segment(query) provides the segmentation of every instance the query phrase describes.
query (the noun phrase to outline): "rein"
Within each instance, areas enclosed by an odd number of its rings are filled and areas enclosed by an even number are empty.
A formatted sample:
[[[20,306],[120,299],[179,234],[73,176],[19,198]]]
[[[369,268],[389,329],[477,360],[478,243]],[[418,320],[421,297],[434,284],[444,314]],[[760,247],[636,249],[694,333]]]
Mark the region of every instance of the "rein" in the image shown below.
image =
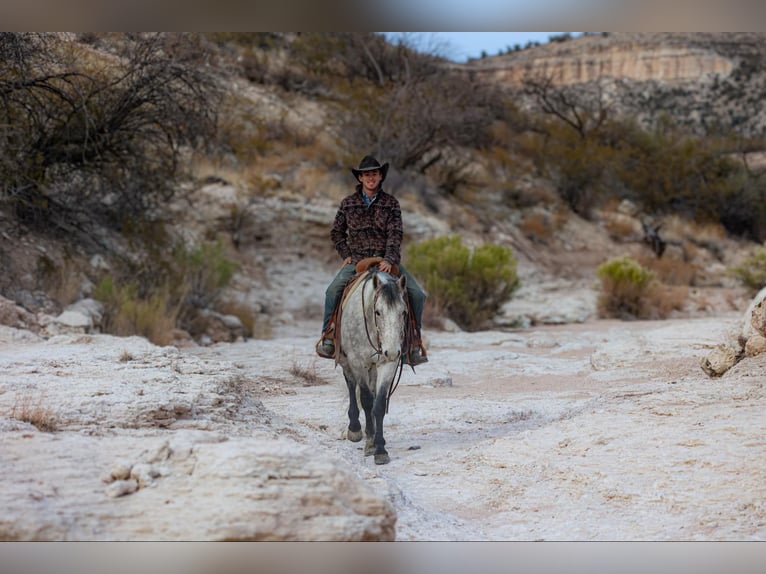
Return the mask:
[[[379,344],[377,346],[373,343],[367,318],[365,300],[365,286],[372,276],[368,276],[365,280],[365,284],[361,286],[362,291],[361,293],[364,324],[368,341],[375,352],[373,353],[373,357],[382,353],[382,349],[380,343],[380,337],[377,330],[377,324],[374,314],[374,308],[380,289],[375,290],[373,301],[373,321],[375,324],[375,330]],[[406,338],[403,333],[402,342],[402,348],[396,369],[389,385],[389,389],[386,399],[386,412],[388,414],[390,399],[398,385],[402,375],[404,360],[404,349],[406,342]]]

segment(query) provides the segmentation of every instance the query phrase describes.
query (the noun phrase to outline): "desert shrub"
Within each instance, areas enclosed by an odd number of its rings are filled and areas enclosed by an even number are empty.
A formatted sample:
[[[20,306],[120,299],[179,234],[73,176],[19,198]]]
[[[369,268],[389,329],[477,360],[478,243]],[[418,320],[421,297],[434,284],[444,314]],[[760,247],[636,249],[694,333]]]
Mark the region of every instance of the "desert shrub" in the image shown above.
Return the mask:
[[[732,267],[728,270],[729,274],[737,279],[748,289],[754,293],[766,286],[766,245],[758,248],[749,256],[744,259],[739,265]]]
[[[517,262],[510,248],[493,244],[484,244],[472,250],[465,246],[458,236],[443,236],[413,244],[408,251],[407,269],[423,281],[430,305],[466,330],[477,330],[486,324],[509,298],[518,285]]]
[[[218,301],[222,291],[229,283],[237,268],[236,264],[225,257],[223,245],[219,242],[203,244],[191,250],[181,247],[175,249],[170,259],[152,262],[152,273],[136,274],[129,280],[120,281],[111,276],[102,277],[92,296],[103,303],[105,308],[102,327],[105,332],[121,336],[143,335],[156,344],[165,345],[171,342],[173,328],[180,327],[187,329],[194,336],[194,329],[189,330],[197,310],[214,306]]]
[[[104,313],[101,326],[105,332],[120,336],[142,335],[157,345],[168,345],[172,340],[172,333],[179,315],[179,306],[176,301],[175,305],[168,289],[158,290],[143,298],[138,296],[138,286],[133,283],[117,285],[110,275],[100,281],[93,292],[94,298],[102,302],[104,306]]]
[[[650,286],[655,277],[654,273],[644,267],[635,260],[626,256],[610,259],[597,268],[597,275],[601,282],[601,289],[598,300],[598,312],[601,317],[612,317],[624,319],[648,318],[652,312],[648,297]]]

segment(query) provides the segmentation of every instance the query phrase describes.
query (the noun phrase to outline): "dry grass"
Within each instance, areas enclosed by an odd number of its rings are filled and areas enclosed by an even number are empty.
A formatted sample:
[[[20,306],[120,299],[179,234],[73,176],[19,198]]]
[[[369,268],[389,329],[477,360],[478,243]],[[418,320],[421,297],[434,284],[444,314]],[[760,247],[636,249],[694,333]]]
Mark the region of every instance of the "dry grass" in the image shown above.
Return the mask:
[[[238,317],[244,328],[246,337],[259,338],[265,337],[254,337],[254,332],[256,332],[256,317],[252,308],[244,303],[229,300],[223,302],[217,306],[217,310],[221,313]],[[259,334],[262,335],[263,330],[259,324]],[[270,327],[268,333],[270,337]]]
[[[118,360],[121,362],[128,362],[134,360],[135,358],[129,351],[125,350],[124,350],[120,356]]]
[[[693,239],[698,242],[703,243],[721,241],[725,239],[727,234],[723,226],[719,222],[700,223],[684,219],[675,215],[664,217],[662,231],[663,236]]]
[[[653,310],[652,318],[666,319],[675,311],[683,311],[688,297],[689,291],[688,287],[684,285],[674,285],[654,284],[647,295],[648,303],[648,307]]]
[[[525,236],[533,241],[544,243],[552,236],[552,227],[548,217],[544,214],[540,213],[531,213],[523,218],[518,227]]]
[[[551,211],[532,211],[524,215],[518,226],[520,231],[530,240],[542,243],[546,243],[553,238],[554,233],[562,229],[567,223],[569,216],[565,210],[553,208]]]
[[[63,306],[67,306],[79,299],[84,278],[83,265],[66,256],[56,261],[43,254],[37,261],[37,271],[41,279],[42,287],[51,298]]]
[[[641,236],[640,226],[634,218],[618,213],[610,213],[604,215],[604,226],[608,234],[612,240],[620,242],[634,241]]]
[[[290,374],[298,379],[303,381],[303,386],[316,386],[329,384],[329,381],[318,373],[315,362],[308,367],[306,367],[293,363],[289,371]]]
[[[39,430],[43,432],[52,432],[56,431],[58,427],[55,414],[51,409],[44,405],[43,396],[39,396],[36,402],[31,396],[27,395],[17,400],[12,409],[11,414],[11,418],[32,424]]]
[[[670,257],[657,258],[652,256],[639,256],[637,259],[641,265],[653,271],[658,279],[663,283],[668,285],[683,286],[693,285],[698,271],[697,266],[691,263]]]
[[[178,305],[173,306],[169,304],[170,295],[165,291],[151,296],[146,300],[138,299],[125,299],[118,311],[112,319],[111,332],[119,336],[130,336],[138,334],[145,337],[156,345],[163,346],[171,344],[173,340],[173,331],[176,325],[179,312]]]

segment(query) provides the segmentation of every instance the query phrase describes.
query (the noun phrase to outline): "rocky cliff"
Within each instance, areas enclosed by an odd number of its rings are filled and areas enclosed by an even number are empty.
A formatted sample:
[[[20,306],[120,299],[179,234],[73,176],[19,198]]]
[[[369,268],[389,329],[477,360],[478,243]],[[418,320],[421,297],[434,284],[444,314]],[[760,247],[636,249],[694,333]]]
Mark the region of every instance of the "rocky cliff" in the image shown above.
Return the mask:
[[[524,104],[523,89],[526,80],[549,80],[560,89],[599,83],[614,102],[613,109],[620,113],[633,115],[649,125],[662,114],[669,115],[679,124],[703,131],[723,126],[747,135],[758,133],[766,126],[766,118],[759,103],[766,92],[766,33],[607,33],[588,35],[470,62],[459,67],[473,77],[496,83],[519,96]]]
[[[550,77],[556,84],[565,85],[594,81],[605,78],[632,80],[642,82],[652,81],[673,82],[698,81],[705,76],[716,75],[723,77],[730,75],[744,58],[760,55],[766,34],[754,33],[684,34],[636,33],[610,33],[603,35],[588,35],[561,42],[553,42],[534,48],[469,62],[465,68],[479,75],[510,86],[519,86],[528,75]]]

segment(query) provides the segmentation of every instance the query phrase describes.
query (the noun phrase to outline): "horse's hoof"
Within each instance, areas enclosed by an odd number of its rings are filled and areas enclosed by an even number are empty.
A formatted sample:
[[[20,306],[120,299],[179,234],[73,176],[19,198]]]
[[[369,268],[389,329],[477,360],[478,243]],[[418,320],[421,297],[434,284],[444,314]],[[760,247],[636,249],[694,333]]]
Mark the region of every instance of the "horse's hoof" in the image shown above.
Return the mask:
[[[365,445],[364,452],[364,457],[369,456],[374,454],[376,449],[375,445],[370,441],[368,440]]]
[[[348,430],[347,432],[347,436],[348,440],[354,442],[358,442],[362,439],[363,435],[363,431],[354,431]]]
[[[375,454],[374,457],[374,461],[376,465],[381,465],[386,464],[390,462],[390,458],[388,454],[387,453],[383,453],[381,454]]]

